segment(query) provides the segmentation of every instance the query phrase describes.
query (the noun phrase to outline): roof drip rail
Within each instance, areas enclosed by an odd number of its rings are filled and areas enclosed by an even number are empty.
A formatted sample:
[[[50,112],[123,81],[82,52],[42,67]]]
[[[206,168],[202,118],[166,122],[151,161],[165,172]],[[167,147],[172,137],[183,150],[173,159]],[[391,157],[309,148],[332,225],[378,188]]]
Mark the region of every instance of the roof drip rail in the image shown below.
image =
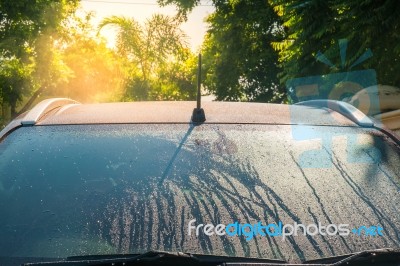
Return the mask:
[[[66,98],[51,98],[53,99],[48,99],[44,100],[38,104],[27,113],[21,121],[21,125],[24,126],[32,126],[36,124],[44,115],[50,111],[63,106],[71,104],[79,104],[79,102]]]
[[[294,105],[300,105],[313,107],[320,108],[327,108],[337,112],[358,125],[362,127],[374,127],[374,123],[372,119],[358,109],[352,105],[348,103],[340,101],[324,99],[318,100],[312,100],[300,102]]]

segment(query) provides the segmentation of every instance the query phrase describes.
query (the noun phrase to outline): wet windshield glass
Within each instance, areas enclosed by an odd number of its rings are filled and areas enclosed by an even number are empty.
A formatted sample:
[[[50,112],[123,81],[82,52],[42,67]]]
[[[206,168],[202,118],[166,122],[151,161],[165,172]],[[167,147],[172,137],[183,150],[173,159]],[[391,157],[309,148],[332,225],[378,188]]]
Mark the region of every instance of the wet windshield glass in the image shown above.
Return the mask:
[[[273,258],[296,261],[339,255],[373,248],[400,247],[400,199],[398,195],[400,187],[399,150],[376,131],[351,127],[340,127],[249,125],[205,125],[194,127],[187,125],[88,125],[82,126],[46,126],[19,128],[0,144],[0,256],[61,257],[90,254],[140,253],[151,249],[221,255]],[[293,137],[293,131],[332,134],[331,142]]]

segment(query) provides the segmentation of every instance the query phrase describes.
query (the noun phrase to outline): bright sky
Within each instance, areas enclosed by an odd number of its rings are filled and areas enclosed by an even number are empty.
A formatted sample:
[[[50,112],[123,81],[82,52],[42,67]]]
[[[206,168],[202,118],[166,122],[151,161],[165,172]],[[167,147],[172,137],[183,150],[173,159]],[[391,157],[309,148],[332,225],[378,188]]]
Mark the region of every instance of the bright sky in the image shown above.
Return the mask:
[[[146,19],[151,17],[154,13],[159,13],[172,16],[176,14],[175,6],[159,7],[156,0],[81,0],[81,7],[85,12],[94,11],[95,15],[93,22],[96,24],[106,17],[114,15],[119,16],[133,17],[134,19],[140,23],[144,23]],[[193,51],[197,51],[203,40],[204,35],[207,29],[207,25],[204,21],[205,18],[215,10],[210,1],[204,0],[202,4],[194,9],[188,17],[188,21],[181,26],[182,30],[188,35],[188,42]],[[106,28],[101,31],[102,35],[107,38],[108,42],[112,46],[115,40],[115,30],[109,28]]]

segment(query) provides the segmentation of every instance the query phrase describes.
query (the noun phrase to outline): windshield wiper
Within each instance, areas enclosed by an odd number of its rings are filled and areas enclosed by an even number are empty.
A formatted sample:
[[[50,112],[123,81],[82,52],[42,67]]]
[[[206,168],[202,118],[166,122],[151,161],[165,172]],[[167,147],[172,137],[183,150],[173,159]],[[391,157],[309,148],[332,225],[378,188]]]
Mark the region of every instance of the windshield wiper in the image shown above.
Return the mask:
[[[119,255],[103,255],[81,256],[69,257],[65,260],[54,262],[26,263],[22,265],[29,266],[71,266],[69,265],[79,266],[83,265],[88,266],[103,266],[156,265],[161,265],[165,266],[172,265],[183,265],[208,266],[212,265],[219,266],[245,266],[258,264],[256,266],[294,266],[298,265],[321,266],[365,266],[372,265],[376,266],[387,265],[394,265],[398,266],[400,261],[400,248],[395,249],[379,249],[359,252],[350,254],[305,261],[299,264],[291,264],[284,261],[271,259],[251,258],[220,256],[187,253],[177,252],[151,251],[141,254]]]
[[[304,261],[301,265],[303,264],[317,266],[315,265],[332,266],[344,266],[342,265],[351,266],[363,266],[374,265],[378,266],[383,265],[399,265],[400,259],[400,248],[386,248],[382,249],[379,249],[363,251],[346,255],[344,255],[313,260]]]
[[[120,255],[99,255],[79,256],[69,257],[64,260],[54,262],[25,263],[24,266],[72,266],[70,265],[79,266],[109,266],[150,265],[194,265],[198,266],[223,265],[227,265],[227,263],[237,263],[241,264],[252,263],[261,263],[261,265],[267,265],[267,263],[272,263],[273,265],[277,265],[287,263],[284,261],[271,259],[253,258],[238,257],[220,256],[199,254],[195,254],[179,252],[153,251],[150,251],[142,254]]]

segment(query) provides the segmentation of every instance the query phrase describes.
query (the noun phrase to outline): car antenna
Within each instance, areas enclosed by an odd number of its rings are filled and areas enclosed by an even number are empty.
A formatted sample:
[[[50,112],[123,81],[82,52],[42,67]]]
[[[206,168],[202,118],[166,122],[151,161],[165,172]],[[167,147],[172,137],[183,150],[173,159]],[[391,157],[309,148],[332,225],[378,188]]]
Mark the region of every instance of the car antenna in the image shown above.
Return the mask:
[[[206,121],[205,114],[204,110],[201,107],[201,53],[199,53],[198,58],[198,65],[197,84],[197,106],[193,111],[191,121],[197,123],[201,123],[205,121]]]

